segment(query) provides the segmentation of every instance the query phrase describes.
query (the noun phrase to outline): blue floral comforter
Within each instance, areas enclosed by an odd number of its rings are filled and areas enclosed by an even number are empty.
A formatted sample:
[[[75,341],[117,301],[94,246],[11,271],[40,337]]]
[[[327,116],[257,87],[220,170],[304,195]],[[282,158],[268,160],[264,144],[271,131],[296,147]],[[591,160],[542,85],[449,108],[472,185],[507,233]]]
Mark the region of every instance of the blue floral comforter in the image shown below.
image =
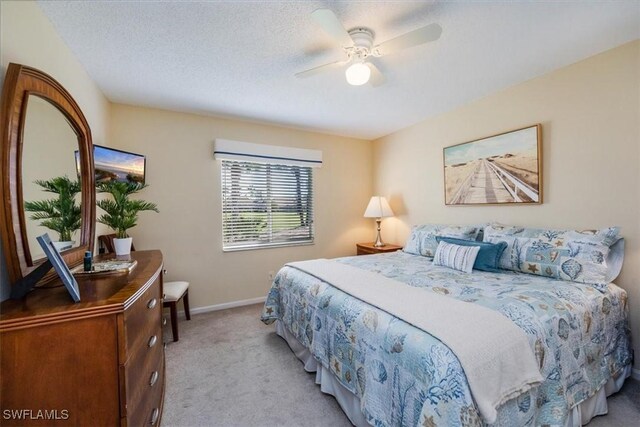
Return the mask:
[[[588,285],[511,272],[497,274],[474,271],[471,275],[435,265],[426,257],[397,253],[341,258],[337,261],[381,274],[410,285],[496,310],[510,319],[526,333],[545,380],[540,386],[508,402],[500,408],[496,426],[562,425],[572,407],[589,397],[614,374],[632,362],[626,291],[611,283],[603,293]],[[285,267],[277,275],[267,298],[261,320],[269,324],[279,319],[325,368],[330,369],[345,387],[360,398],[362,411],[373,426],[480,426],[484,424],[474,403],[461,365],[449,348],[433,336],[316,278],[293,268]]]

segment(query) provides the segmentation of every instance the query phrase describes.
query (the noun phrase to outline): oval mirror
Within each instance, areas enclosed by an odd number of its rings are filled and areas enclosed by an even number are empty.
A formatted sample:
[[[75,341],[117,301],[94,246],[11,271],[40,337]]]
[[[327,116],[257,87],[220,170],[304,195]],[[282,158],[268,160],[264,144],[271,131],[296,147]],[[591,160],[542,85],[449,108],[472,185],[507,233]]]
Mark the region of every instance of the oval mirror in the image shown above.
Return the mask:
[[[52,241],[57,241],[59,249],[66,263],[71,267],[81,263],[84,251],[93,249],[95,222],[95,191],[93,161],[93,149],[89,125],[77,104],[68,92],[53,78],[34,68],[12,63],[8,67],[3,88],[0,121],[2,132],[2,164],[3,176],[0,192],[3,207],[0,211],[3,245],[10,280],[12,284],[26,276],[45,260],[43,252],[35,239],[41,234],[48,233]]]

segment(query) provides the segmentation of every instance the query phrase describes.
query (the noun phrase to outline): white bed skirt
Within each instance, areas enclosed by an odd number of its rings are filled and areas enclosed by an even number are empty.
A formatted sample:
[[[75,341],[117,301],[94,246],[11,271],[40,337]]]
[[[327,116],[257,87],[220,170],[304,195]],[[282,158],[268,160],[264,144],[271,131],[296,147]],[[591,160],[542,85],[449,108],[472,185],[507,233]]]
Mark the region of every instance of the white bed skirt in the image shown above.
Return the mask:
[[[316,372],[316,384],[319,384],[322,392],[334,396],[352,424],[358,427],[370,427],[361,411],[359,398],[345,388],[329,370],[318,363],[307,348],[303,346],[291,332],[278,320],[276,324],[276,333],[286,341],[294,353],[303,362],[305,371],[310,372]],[[587,424],[594,416],[607,414],[608,410],[606,397],[620,390],[624,382],[631,375],[631,364],[615,377],[610,379],[606,384],[597,391],[595,395],[573,408],[566,421],[565,427],[577,427]]]

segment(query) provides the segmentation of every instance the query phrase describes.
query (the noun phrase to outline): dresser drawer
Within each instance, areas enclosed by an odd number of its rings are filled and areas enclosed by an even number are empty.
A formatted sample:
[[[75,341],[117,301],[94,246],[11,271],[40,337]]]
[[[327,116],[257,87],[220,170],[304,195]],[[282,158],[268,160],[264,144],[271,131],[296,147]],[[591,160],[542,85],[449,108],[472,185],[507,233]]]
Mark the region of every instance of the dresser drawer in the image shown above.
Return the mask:
[[[158,326],[156,331],[148,336],[145,344],[137,349],[131,356],[123,368],[125,385],[126,412],[127,418],[131,414],[130,410],[139,406],[140,402],[148,400],[150,394],[161,384],[162,364],[164,357],[164,352],[160,327]]]
[[[135,302],[132,306],[127,309],[124,314],[124,321],[125,337],[127,357],[127,361],[138,348],[146,345],[151,333],[161,327],[162,303],[160,292],[159,280],[157,279]],[[162,340],[159,334],[158,339]]]
[[[145,391],[140,400],[136,403],[130,406],[127,414],[126,425],[130,427],[149,426],[158,426],[160,423],[160,419],[162,412],[162,404],[164,389],[164,376],[165,374],[164,359],[161,359],[157,369],[158,375],[157,380],[153,386],[149,386],[149,383],[145,381],[140,387],[145,387]]]

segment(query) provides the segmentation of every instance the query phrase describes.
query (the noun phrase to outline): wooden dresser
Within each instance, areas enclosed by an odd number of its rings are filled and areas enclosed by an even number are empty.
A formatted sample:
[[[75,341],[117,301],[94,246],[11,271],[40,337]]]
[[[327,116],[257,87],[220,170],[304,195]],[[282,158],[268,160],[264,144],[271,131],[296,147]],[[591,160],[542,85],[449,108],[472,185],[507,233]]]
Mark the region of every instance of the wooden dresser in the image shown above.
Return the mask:
[[[78,279],[82,301],[74,304],[64,287],[33,290],[24,300],[2,302],[0,318],[0,425],[77,426],[147,426],[160,424],[163,405],[165,380],[164,351],[162,332],[162,255],[160,251],[137,251],[130,255],[139,262],[131,274],[89,279]]]

